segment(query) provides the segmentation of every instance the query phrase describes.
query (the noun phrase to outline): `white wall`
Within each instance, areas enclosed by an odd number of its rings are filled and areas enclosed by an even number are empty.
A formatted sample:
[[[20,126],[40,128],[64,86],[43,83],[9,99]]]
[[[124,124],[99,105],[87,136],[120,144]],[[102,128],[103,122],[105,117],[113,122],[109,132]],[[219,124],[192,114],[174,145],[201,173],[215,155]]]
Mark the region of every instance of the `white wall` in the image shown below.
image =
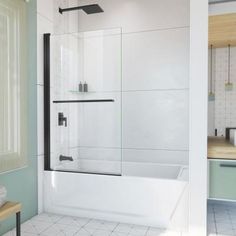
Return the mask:
[[[190,142],[189,165],[190,169],[189,174],[190,193],[189,218],[189,235],[194,236],[206,236],[207,220],[207,163],[207,94],[208,82],[207,78],[208,64],[208,1],[204,0],[191,0],[190,4],[190,70]]]

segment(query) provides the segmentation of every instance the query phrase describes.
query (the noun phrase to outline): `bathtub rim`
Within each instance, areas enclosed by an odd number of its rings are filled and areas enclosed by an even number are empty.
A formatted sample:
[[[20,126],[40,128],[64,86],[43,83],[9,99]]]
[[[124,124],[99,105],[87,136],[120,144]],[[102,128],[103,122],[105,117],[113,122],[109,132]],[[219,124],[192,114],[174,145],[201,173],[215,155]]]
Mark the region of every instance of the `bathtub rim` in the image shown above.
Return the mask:
[[[180,168],[179,172],[176,178],[161,178],[155,177],[141,176],[137,176],[117,174],[99,173],[84,172],[78,171],[59,170],[43,170],[46,172],[62,173],[75,174],[85,175],[102,176],[117,177],[133,178],[146,179],[159,180],[168,181],[172,181],[183,182],[188,183],[189,182],[188,178],[187,180],[181,179],[180,178],[184,171],[188,171],[189,173],[189,167],[184,165],[179,166],[179,165],[174,165],[172,166],[177,166],[181,167]]]

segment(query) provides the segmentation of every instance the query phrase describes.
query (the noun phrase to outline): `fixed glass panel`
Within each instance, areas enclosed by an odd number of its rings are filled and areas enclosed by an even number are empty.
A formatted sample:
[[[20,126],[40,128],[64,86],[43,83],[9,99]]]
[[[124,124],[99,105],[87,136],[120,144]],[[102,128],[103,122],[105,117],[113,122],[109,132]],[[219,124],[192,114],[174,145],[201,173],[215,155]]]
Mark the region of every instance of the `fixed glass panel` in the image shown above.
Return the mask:
[[[0,172],[2,172],[21,167],[27,164],[26,154],[27,146],[27,132],[26,128],[27,122],[27,87],[26,64],[26,47],[27,43],[26,38],[26,2],[15,0],[0,0],[0,79],[1,83],[0,90],[0,164]]]
[[[112,29],[61,35],[55,35],[51,36],[51,126],[51,169],[55,170],[74,171],[79,172],[109,174],[121,174],[121,29]]]

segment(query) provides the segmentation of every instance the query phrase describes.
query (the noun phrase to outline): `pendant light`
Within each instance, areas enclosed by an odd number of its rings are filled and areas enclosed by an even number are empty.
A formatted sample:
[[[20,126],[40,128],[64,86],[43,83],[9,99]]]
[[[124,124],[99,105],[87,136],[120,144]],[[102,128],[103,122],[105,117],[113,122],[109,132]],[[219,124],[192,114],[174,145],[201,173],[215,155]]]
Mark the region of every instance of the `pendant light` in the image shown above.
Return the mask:
[[[233,87],[233,83],[231,81],[231,47],[232,46],[228,45],[228,74],[227,83],[225,85],[225,90],[228,91],[232,91]]]
[[[210,51],[210,82],[209,89],[208,100],[210,101],[214,101],[215,99],[215,95],[213,91],[213,47],[211,44]]]

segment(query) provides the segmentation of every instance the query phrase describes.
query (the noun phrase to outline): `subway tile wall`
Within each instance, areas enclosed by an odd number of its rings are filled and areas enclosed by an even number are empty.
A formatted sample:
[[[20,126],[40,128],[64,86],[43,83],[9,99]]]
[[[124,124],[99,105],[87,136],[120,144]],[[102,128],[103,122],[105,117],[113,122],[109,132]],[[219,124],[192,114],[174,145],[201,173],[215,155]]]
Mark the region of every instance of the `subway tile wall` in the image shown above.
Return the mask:
[[[223,48],[213,49],[213,58],[212,62],[213,68],[212,72],[213,84],[213,91],[215,94],[215,101],[209,101],[208,132],[209,135],[214,135],[214,130],[217,129],[218,136],[225,136],[225,127],[236,127],[236,62],[235,64],[236,58],[236,48],[232,46],[231,51],[230,74],[230,82],[233,83],[233,89],[229,91],[225,90],[225,85],[228,81],[228,48]],[[209,62],[209,90],[210,88],[210,64]],[[210,62],[210,55],[209,60]]]
[[[79,29],[83,31],[121,27],[122,31],[122,143],[122,175],[132,175],[130,165],[138,169],[136,173],[149,176],[144,165],[153,166],[159,163],[170,165],[188,165],[188,107],[189,77],[189,5],[188,1],[167,1],[161,3],[154,0],[150,0],[148,5],[143,1],[131,1],[123,0],[119,1],[111,0],[98,0],[99,5],[104,9],[104,13],[88,18],[83,14],[79,14]],[[88,0],[82,0],[80,4],[88,4],[93,1]],[[170,9],[169,4],[176,7]],[[169,14],[162,15],[167,12]]]

